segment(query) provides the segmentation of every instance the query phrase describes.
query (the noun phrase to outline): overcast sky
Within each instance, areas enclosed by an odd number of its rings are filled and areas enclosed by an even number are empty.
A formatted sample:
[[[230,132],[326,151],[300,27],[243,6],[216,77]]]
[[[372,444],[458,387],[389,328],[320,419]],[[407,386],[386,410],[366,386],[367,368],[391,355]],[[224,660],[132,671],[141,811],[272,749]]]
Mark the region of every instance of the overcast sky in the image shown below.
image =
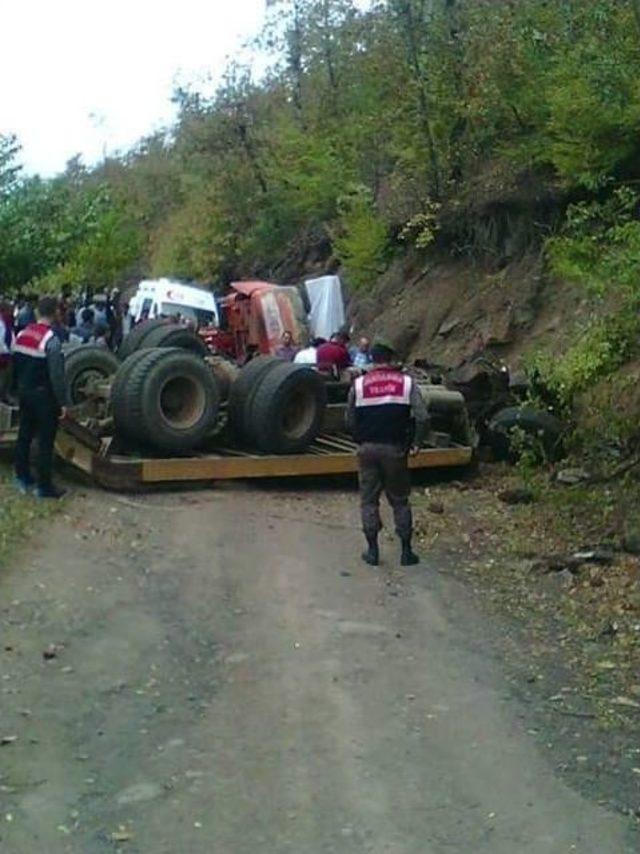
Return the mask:
[[[49,175],[63,169],[67,160],[78,152],[88,164],[101,158],[104,152],[127,148],[141,136],[170,121],[174,112],[169,100],[176,79],[189,80],[205,74],[219,75],[228,57],[234,57],[246,39],[258,33],[264,19],[266,0],[180,0],[169,3],[156,0],[15,0],[3,4],[0,58],[0,133],[16,133],[23,147],[22,160],[29,171]]]

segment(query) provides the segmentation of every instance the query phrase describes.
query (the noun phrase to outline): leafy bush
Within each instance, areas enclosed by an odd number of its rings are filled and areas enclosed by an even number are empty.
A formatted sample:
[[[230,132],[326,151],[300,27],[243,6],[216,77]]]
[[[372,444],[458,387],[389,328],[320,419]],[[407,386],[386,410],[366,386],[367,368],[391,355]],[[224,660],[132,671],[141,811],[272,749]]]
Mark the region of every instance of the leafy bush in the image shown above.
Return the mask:
[[[601,1],[599,18],[587,14],[586,25],[581,38],[564,50],[547,78],[546,98],[549,112],[545,130],[548,158],[560,174],[571,183],[594,189],[607,183],[615,169],[637,152],[640,127],[640,91],[638,87],[638,33],[633,26],[624,27],[624,21],[631,23],[630,16]]]
[[[584,328],[576,330],[573,343],[560,357],[550,354],[538,354],[532,359],[529,367],[537,373],[566,409],[570,409],[577,394],[587,389],[600,379],[611,374],[624,364],[637,351],[640,334],[640,318],[637,305],[634,311],[626,305],[624,310],[594,320]]]
[[[213,195],[202,190],[198,192],[192,192],[186,202],[174,211],[154,234],[150,254],[151,274],[158,276],[171,276],[211,281],[215,279],[220,269],[229,257],[233,257],[235,251],[233,230],[225,220],[224,212]]]
[[[638,272],[640,261],[640,222],[637,218],[637,213],[640,208],[640,197],[635,190],[627,186],[618,187],[604,202],[582,202],[569,208],[562,234],[546,243],[552,271],[562,278],[585,284],[593,294],[600,296],[616,291],[624,298],[634,298],[640,295],[640,279]]]
[[[640,339],[640,225],[637,215],[640,199],[635,190],[622,185],[603,201],[578,203],[568,210],[564,231],[546,244],[551,271],[562,278],[583,284],[594,299],[594,311],[605,313],[595,317],[585,327],[575,330],[573,342],[562,356],[538,355],[534,366],[546,383],[558,396],[566,407],[570,407],[576,395],[586,390],[601,378],[610,375],[636,353]]]
[[[423,212],[417,214],[410,219],[405,225],[400,235],[400,239],[404,241],[411,242],[418,249],[428,249],[435,241],[438,229],[438,224],[437,217],[440,205],[433,203],[429,203]]]
[[[339,225],[331,231],[335,256],[345,265],[348,281],[356,288],[370,287],[385,268],[389,249],[389,239],[386,224],[376,212],[370,197],[364,188],[357,188],[352,194],[341,201]]]

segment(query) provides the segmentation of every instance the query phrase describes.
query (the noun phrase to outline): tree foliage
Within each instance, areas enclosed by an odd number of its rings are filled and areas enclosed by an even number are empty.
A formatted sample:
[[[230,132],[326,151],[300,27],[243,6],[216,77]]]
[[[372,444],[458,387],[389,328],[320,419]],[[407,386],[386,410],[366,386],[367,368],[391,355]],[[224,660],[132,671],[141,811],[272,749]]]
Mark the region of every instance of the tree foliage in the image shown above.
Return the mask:
[[[174,127],[143,140],[129,152],[87,169],[76,158],[62,175],[48,181],[21,175],[17,140],[0,136],[0,288],[108,285],[145,272],[219,281],[246,274],[276,275],[283,261],[312,234],[323,240],[344,267],[347,280],[362,288],[373,281],[394,247],[409,242],[426,252],[438,233],[445,240],[441,219],[478,188],[486,169],[514,179],[525,171],[583,198],[586,204],[618,204],[613,188],[640,178],[640,0],[379,0],[364,12],[351,0],[272,0],[256,49],[271,55],[271,68],[257,81],[248,69],[231,62],[212,97],[187,86],[174,92],[177,116]],[[636,225],[636,209],[627,221],[578,241],[566,231],[550,251],[557,264],[572,265],[602,283],[630,260]],[[611,246],[606,269],[594,246]],[[568,218],[570,227],[582,210],[574,209]]]
[[[7,198],[16,185],[20,171],[20,166],[17,160],[20,150],[20,146],[15,135],[4,135],[0,134],[0,201]]]

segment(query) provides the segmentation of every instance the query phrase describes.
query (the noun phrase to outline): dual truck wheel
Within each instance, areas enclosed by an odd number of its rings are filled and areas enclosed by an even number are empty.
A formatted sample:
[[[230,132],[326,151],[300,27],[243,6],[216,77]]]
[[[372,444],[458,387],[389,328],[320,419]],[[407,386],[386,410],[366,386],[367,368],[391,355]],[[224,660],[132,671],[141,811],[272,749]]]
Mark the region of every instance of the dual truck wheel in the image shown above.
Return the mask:
[[[215,377],[203,359],[188,351],[176,347],[144,349],[134,352],[118,369],[111,388],[111,406],[117,433],[135,445],[149,446],[161,452],[180,453],[189,451],[201,443],[217,422],[220,405],[220,391]]]
[[[219,422],[221,399],[220,384],[210,366],[199,356],[179,348],[153,348],[135,351],[118,369],[111,390],[112,411],[118,434],[138,446],[149,446],[161,452],[183,453],[199,447]],[[268,453],[287,454],[303,451],[317,436],[321,427],[326,400],[324,382],[314,371],[269,358],[258,358],[245,367],[231,385],[228,404],[228,416],[231,440]]]
[[[202,358],[208,355],[207,347],[195,332],[187,328],[179,326],[165,319],[158,319],[149,321],[133,329],[125,338],[117,356],[104,347],[88,344],[75,347],[67,351],[65,357],[65,365],[70,401],[73,405],[84,403],[93,383],[107,380],[117,372],[121,362],[125,362],[129,356],[143,349],[176,347],[192,353]]]
[[[313,369],[288,363],[273,357],[260,356],[245,365],[231,388],[228,407],[229,432],[231,436],[266,453],[285,454],[299,453],[307,448],[317,437],[321,429],[326,402],[326,386],[321,376]]]
[[[71,402],[78,405],[86,400],[95,384],[113,378],[110,393],[111,407],[118,435],[134,446],[150,447],[163,453],[185,453],[199,446],[219,423],[221,401],[228,396],[228,433],[231,441],[266,453],[289,454],[304,451],[315,439],[320,431],[326,403],[326,387],[321,377],[312,369],[283,362],[273,357],[261,356],[250,362],[234,377],[235,368],[225,370],[205,362],[206,346],[193,331],[159,319],[133,329],[121,347],[122,364],[109,350],[86,344],[66,353],[66,372]],[[550,460],[562,456],[562,424],[550,415],[527,409],[508,408],[495,415],[489,427],[490,443],[497,459],[515,459],[519,454],[512,435],[515,430]]]
[[[186,453],[202,444],[219,423],[222,398],[220,375],[192,348],[160,346],[145,347],[166,331],[164,326],[157,326],[140,341],[141,347],[135,350],[121,363],[110,353],[99,347],[78,347],[67,355],[67,374],[72,403],[82,403],[93,380],[112,379],[110,401],[117,434],[129,444],[139,448],[148,447],[163,453]],[[258,357],[242,369],[230,385],[227,411],[231,441],[269,453],[284,454],[303,451],[317,436],[321,428],[326,399],[324,382],[315,371],[270,357]]]

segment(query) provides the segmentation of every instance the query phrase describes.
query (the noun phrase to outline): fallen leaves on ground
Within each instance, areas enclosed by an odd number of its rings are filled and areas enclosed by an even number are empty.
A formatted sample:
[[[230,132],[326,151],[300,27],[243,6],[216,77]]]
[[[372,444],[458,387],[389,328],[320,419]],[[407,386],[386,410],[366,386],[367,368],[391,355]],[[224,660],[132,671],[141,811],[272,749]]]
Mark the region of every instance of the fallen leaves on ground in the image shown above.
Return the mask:
[[[423,551],[436,550],[456,557],[456,569],[485,590],[484,601],[513,617],[527,629],[532,660],[541,662],[562,656],[585,686],[585,695],[598,705],[604,719],[616,708],[622,713],[633,713],[640,666],[640,559],[622,551],[625,507],[640,500],[640,483],[631,488],[628,483],[564,487],[543,474],[525,488],[516,470],[505,466],[484,465],[475,480],[429,487],[416,501],[416,530]],[[534,504],[504,503],[504,496],[524,493],[535,495]],[[429,508],[436,501],[446,507],[446,514],[434,515]],[[632,699],[630,703],[617,702],[622,698]]]

